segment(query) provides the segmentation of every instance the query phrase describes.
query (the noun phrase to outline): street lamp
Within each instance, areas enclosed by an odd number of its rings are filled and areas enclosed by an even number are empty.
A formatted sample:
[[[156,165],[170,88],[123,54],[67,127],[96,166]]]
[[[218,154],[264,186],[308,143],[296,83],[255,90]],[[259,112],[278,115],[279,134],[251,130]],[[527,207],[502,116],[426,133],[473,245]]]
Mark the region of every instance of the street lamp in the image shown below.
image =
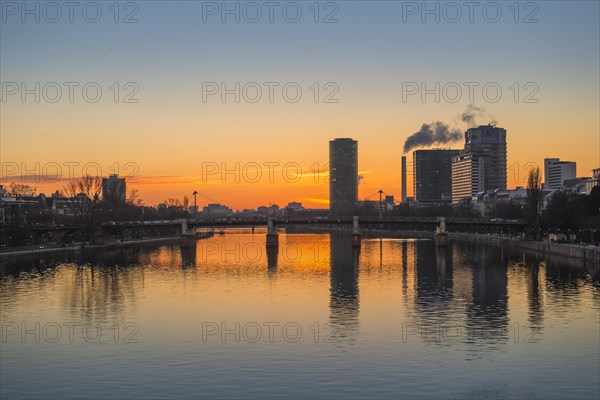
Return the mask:
[[[194,200],[194,214],[196,215],[198,212],[197,206],[196,197],[198,193],[199,192],[195,191],[193,192]]]
[[[381,190],[379,190],[379,198],[380,196],[379,203],[379,218],[381,221],[382,217],[382,194],[385,193]]]

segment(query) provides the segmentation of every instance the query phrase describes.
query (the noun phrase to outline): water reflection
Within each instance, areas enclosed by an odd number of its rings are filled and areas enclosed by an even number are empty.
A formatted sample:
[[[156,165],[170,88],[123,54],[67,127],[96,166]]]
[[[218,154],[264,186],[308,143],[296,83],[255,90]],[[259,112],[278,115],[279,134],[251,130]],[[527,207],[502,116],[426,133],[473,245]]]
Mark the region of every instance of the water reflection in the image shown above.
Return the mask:
[[[266,249],[267,257],[267,261],[268,273],[269,277],[273,277],[276,274],[277,270],[278,257],[279,251],[278,247],[269,247]]]
[[[61,277],[64,309],[70,310],[70,318],[87,323],[105,323],[116,315],[127,315],[135,305],[139,290],[138,284],[143,281],[143,272],[137,269],[123,268],[116,266],[109,268],[91,264],[86,264],[73,270],[63,271],[66,276]]]
[[[87,251],[79,253],[51,254],[40,256],[3,260],[0,301],[8,310],[22,303],[34,301],[32,296],[51,297],[43,306],[46,311],[61,310],[65,318],[76,320],[82,323],[103,323],[115,316],[124,316],[133,311],[139,292],[143,289],[144,271],[137,266],[140,255],[144,252],[144,248],[122,248],[100,251]]]
[[[330,238],[330,315],[329,320],[330,324],[338,329],[334,338],[341,342],[353,341],[357,338],[359,327],[359,287],[358,283],[359,271],[359,259],[360,249],[352,248],[351,236],[340,233],[331,233]]]
[[[438,249],[431,240],[366,239],[360,252],[352,248],[350,237],[342,234],[281,235],[279,250],[267,251],[263,235],[226,233],[187,250],[175,245],[155,245],[101,251],[0,260],[0,318],[8,322],[69,321],[106,326],[133,321],[140,327],[138,348],[125,345],[89,345],[85,343],[20,343],[18,339],[2,344],[3,398],[62,398],[76,398],[96,376],[104,376],[111,370],[111,385],[121,390],[113,398],[127,398],[131,387],[144,397],[168,397],[178,389],[209,392],[216,397],[242,397],[247,388],[267,395],[314,389],[318,397],[374,397],[372,382],[376,380],[380,397],[392,397],[400,392],[413,399],[431,387],[431,398],[493,397],[497,398],[560,397],[587,398],[598,392],[598,318],[600,295],[598,267],[552,258],[546,259],[493,247],[456,244]],[[278,322],[297,321],[305,330],[301,341],[289,344],[278,336],[273,342],[223,341],[216,334],[211,342],[203,343],[200,332],[204,321]],[[404,322],[433,329],[424,342],[414,334],[407,343],[400,340]],[[333,344],[313,342],[313,322],[320,322],[321,334],[330,332],[322,322],[337,326]],[[459,340],[441,340],[435,325],[465,327]],[[539,328],[541,341],[525,343],[525,326]],[[64,395],[64,382],[79,390]],[[338,382],[322,371],[336,371]],[[515,342],[515,323],[523,329]]]
[[[408,283],[409,279],[408,266],[408,241],[402,241],[401,246],[401,260],[402,292],[404,295],[404,302],[407,303],[408,301],[407,295],[408,291]]]
[[[180,246],[181,260],[181,264],[183,269],[190,268],[196,268],[197,250],[197,246]]]
[[[414,245],[416,249],[415,254],[416,284],[415,292],[416,296],[416,305],[420,312],[425,316],[442,315],[443,310],[447,309],[452,298],[452,261],[448,256],[449,248],[434,248],[429,242],[421,241],[417,241]]]
[[[532,260],[532,262],[526,262],[527,279],[528,317],[528,322],[530,326],[541,330],[543,326],[544,308],[544,294],[545,288],[544,284],[545,278],[545,269],[541,263],[537,260]]]
[[[495,349],[498,344],[506,344],[510,337],[508,327],[509,323],[507,310],[508,292],[507,285],[508,259],[501,249],[490,247],[474,247],[469,261],[472,266],[472,300],[468,305],[466,314],[467,318],[466,325],[470,335],[469,339],[472,343],[480,345],[486,344],[489,349]]]
[[[508,273],[509,257],[500,249],[490,247],[468,246],[456,245],[438,248],[430,241],[403,242],[401,248],[402,282],[406,311],[419,327],[422,341],[445,346],[460,342],[486,346],[487,350],[494,350],[509,339],[508,296]]]
[[[478,247],[473,250],[471,261],[473,272],[473,304],[468,314],[472,320],[482,319],[491,322],[496,322],[505,321],[507,314],[507,274],[508,260],[498,249],[482,247]]]

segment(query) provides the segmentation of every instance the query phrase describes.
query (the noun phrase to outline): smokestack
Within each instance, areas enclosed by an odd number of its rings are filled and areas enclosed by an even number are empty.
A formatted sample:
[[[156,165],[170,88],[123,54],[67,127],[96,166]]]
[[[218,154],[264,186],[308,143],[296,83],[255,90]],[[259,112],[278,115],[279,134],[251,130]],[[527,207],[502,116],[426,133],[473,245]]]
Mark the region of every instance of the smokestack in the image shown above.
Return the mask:
[[[402,156],[401,159],[401,199],[402,203],[406,203],[407,193],[407,181],[406,160],[406,156]]]
[[[438,144],[444,145],[450,143],[463,139],[463,132],[459,129],[454,129],[444,122],[438,121],[430,123],[423,123],[419,131],[415,132],[406,139],[403,147],[404,155],[413,149],[432,146]],[[463,113],[459,115],[460,120],[468,125],[468,127],[477,127],[477,119],[492,119],[491,115],[487,114],[484,109],[470,104]],[[492,124],[495,125],[496,121],[492,121]]]

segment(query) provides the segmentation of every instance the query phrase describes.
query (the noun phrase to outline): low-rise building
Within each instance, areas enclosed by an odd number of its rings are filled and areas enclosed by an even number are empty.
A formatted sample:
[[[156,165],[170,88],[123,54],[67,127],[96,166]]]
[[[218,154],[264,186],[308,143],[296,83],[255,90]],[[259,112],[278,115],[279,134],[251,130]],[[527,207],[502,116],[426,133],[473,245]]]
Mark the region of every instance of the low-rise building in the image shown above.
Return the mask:
[[[219,217],[227,217],[233,215],[232,209],[226,206],[219,204],[209,204],[204,207],[202,213],[204,216]]]
[[[589,195],[592,191],[594,187],[599,186],[600,186],[600,168],[598,168],[593,170],[593,177],[585,182],[585,193]]]
[[[268,206],[260,206],[257,208],[257,212],[258,216],[267,217],[276,217],[280,215],[281,213],[279,206],[275,204]]]

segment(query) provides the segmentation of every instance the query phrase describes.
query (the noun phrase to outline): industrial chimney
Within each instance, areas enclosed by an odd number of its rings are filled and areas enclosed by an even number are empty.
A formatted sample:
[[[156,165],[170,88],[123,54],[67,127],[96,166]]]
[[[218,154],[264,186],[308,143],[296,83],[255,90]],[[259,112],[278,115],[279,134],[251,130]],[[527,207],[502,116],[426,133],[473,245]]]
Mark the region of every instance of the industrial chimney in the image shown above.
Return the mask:
[[[406,156],[402,156],[401,159],[401,202],[404,203],[407,201],[407,182],[406,161]]]

